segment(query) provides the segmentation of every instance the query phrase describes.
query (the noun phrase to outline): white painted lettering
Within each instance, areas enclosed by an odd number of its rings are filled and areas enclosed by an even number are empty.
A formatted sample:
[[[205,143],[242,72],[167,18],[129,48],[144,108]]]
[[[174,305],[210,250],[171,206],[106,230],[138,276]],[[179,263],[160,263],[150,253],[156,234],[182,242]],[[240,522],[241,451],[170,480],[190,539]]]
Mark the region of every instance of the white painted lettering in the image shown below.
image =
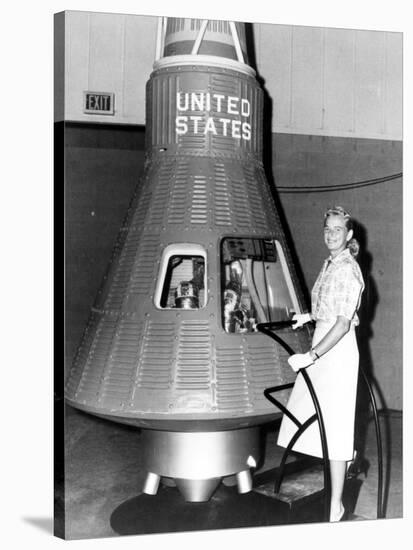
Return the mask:
[[[243,122],[242,125],[242,138],[247,141],[250,141],[251,139],[251,126],[249,123],[245,122]]]
[[[181,111],[185,111],[188,110],[189,104],[189,98],[187,93],[183,94],[184,96],[184,104],[182,107],[181,102],[181,92],[177,92],[177,110]]]
[[[200,116],[190,116],[189,119],[194,121],[194,133],[197,134],[198,132],[198,124],[202,119],[202,117]]]
[[[239,139],[241,138],[240,130],[241,122],[241,121],[236,120],[232,120],[232,137]]]
[[[204,94],[202,93],[199,94],[195,93],[191,93],[191,110],[194,111],[198,110],[203,112],[204,108]]]
[[[221,105],[222,101],[225,97],[224,95],[220,94],[214,94],[214,97],[217,101],[217,112],[221,112]]]
[[[227,96],[223,94],[213,94],[201,92],[177,92],[176,98],[177,112],[189,111],[198,112],[203,116],[176,116],[176,133],[180,136],[189,132],[196,134],[201,134],[206,135],[210,133],[247,141],[251,141],[252,130],[250,122],[245,121],[245,117],[251,116],[251,105],[248,99],[231,96]],[[99,110],[103,108],[107,108],[109,101],[107,97],[100,98],[93,96],[89,98],[89,108]],[[228,113],[232,117],[216,118],[204,115],[211,110],[220,113]]]
[[[229,114],[233,114],[235,115],[239,114],[239,112],[236,107],[237,107],[239,100],[239,98],[231,96],[228,96],[227,105],[227,111]]]
[[[250,115],[250,102],[246,99],[241,99],[241,114],[246,117]]]
[[[188,118],[185,116],[177,116],[176,119],[176,132],[179,136],[180,135],[187,133],[188,129],[188,125],[187,122]]]
[[[204,132],[205,136],[208,132],[212,132],[215,136],[217,133],[217,131],[215,125],[214,120],[212,117],[208,117],[207,119],[205,128]]]
[[[231,119],[225,118],[220,118],[219,121],[222,122],[223,126],[223,136],[227,136],[227,131],[228,125],[231,121]]]

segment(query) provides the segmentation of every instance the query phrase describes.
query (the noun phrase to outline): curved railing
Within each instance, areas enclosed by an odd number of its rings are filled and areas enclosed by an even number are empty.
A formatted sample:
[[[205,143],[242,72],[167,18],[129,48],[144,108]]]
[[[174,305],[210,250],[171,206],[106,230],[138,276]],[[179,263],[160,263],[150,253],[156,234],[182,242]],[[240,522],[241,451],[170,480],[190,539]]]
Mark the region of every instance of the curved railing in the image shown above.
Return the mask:
[[[285,384],[264,389],[264,394],[267,399],[281,410],[298,428],[285,450],[280,465],[278,478],[275,484],[274,489],[275,494],[279,492],[283,477],[287,458],[296,442],[306,429],[317,420],[319,427],[323,459],[324,491],[324,519],[329,522],[330,509],[331,485],[328,449],[324,423],[322,413],[315,390],[306,369],[302,368],[297,372],[302,375],[311,396],[316,413],[303,423],[298,420],[284,405],[274,398],[272,394],[293,387],[294,383]],[[368,390],[373,412],[375,424],[378,456],[378,479],[377,502],[377,518],[384,518],[382,497],[383,477],[382,443],[380,427],[378,419],[377,408],[372,387],[363,369],[359,367]],[[294,324],[292,320],[286,321],[261,323],[257,324],[257,330],[268,336],[274,340],[279,344],[291,355],[295,353],[293,349],[280,337],[272,331],[276,329],[290,327]]]

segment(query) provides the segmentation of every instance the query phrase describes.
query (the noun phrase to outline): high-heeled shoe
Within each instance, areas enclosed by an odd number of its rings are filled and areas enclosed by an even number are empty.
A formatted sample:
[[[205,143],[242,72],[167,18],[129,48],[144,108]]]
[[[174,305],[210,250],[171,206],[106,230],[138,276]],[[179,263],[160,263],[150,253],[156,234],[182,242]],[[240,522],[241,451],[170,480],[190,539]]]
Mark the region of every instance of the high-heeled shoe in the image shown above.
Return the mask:
[[[349,519],[349,511],[346,509],[344,509],[344,511],[340,519],[338,520],[339,522],[346,521]]]
[[[348,465],[346,472],[346,479],[353,479],[358,478],[359,475],[363,474],[366,479],[368,475],[368,471],[370,467],[370,463],[367,459],[363,457],[355,450],[353,459]]]

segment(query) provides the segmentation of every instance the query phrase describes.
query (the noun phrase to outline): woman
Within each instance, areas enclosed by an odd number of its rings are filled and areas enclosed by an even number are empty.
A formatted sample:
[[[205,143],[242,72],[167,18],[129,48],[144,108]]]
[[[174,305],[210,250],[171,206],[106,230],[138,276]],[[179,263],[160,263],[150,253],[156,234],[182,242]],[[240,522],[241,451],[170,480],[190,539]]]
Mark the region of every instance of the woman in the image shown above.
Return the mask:
[[[353,224],[350,215],[341,207],[334,207],[324,214],[324,241],[330,253],[324,264],[312,290],[312,313],[294,315],[295,329],[312,320],[316,323],[311,349],[307,353],[291,355],[288,362],[295,372],[306,367],[316,392],[324,419],[330,463],[331,491],[330,522],[346,519],[342,498],[347,462],[353,459],[355,405],[357,385],[359,356],[354,328],[360,323],[357,314],[364,285],[362,274],[355,258],[359,248],[357,241],[353,238]],[[315,413],[309,392],[302,376],[298,375],[288,403],[288,408],[302,423]],[[318,425],[316,421],[303,433],[292,449],[305,454],[322,457],[321,443]],[[284,415],[277,443],[285,448],[298,428]]]

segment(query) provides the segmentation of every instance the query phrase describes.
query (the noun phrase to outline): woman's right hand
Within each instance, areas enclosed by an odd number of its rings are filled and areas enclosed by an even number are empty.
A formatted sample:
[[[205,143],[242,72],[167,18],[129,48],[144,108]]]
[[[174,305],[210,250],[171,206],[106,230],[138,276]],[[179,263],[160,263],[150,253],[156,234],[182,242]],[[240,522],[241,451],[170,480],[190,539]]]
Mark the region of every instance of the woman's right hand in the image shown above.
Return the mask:
[[[292,326],[293,330],[294,330],[302,326],[306,323],[312,320],[311,318],[311,314],[309,313],[306,313],[302,314],[296,314],[292,317],[292,321],[296,321]]]

